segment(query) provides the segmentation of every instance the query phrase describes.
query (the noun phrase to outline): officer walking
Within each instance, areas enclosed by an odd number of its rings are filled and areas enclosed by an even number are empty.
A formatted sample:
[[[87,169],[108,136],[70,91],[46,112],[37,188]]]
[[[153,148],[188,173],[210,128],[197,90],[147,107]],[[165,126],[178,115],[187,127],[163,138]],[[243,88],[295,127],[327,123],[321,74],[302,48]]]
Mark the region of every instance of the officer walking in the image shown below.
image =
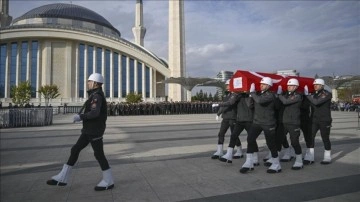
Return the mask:
[[[240,170],[241,173],[246,173],[249,171],[254,169],[254,159],[253,155],[256,150],[257,145],[256,140],[263,130],[265,135],[267,145],[272,154],[272,158],[270,160],[272,164],[267,171],[269,173],[276,173],[281,172],[281,168],[275,141],[276,118],[275,115],[275,94],[269,91],[269,89],[273,84],[271,78],[267,77],[263,77],[260,82],[260,86],[261,92],[255,93],[255,83],[251,84],[250,91],[250,95],[254,101],[254,119],[247,138],[248,147],[247,148],[246,161]]]
[[[110,167],[104,153],[103,146],[103,135],[106,127],[107,113],[107,103],[102,89],[102,85],[104,82],[103,76],[97,72],[89,76],[88,81],[88,91],[89,98],[84,104],[84,114],[75,114],[73,121],[78,122],[83,121],[83,126],[80,136],[75,145],[71,149],[71,154],[66,164],[64,164],[62,170],[50,180],[46,181],[48,185],[66,186],[72,169],[77,160],[82,149],[83,149],[90,143],[94,151],[94,155],[102,170],[103,178],[94,188],[96,191],[100,191],[114,188],[114,183]]]
[[[216,119],[217,120],[218,120],[220,115],[222,116],[222,120],[220,128],[218,135],[218,139],[217,150],[212,156],[211,158],[214,159],[219,159],[222,155],[223,157],[223,146],[225,135],[228,129],[230,128],[231,134],[233,131],[235,126],[236,118],[236,116],[237,94],[233,93],[229,91],[229,84],[230,80],[227,80],[225,84],[226,84],[226,89],[227,89],[225,93],[227,95],[223,98],[223,102],[219,104],[213,104],[212,107],[220,107],[217,114]],[[241,143],[239,139],[240,138],[237,138],[236,143],[237,147],[237,151],[234,155],[234,158],[240,158],[243,156],[242,152]],[[231,153],[231,157],[233,153],[233,148],[228,148],[227,153]],[[228,161],[228,163],[232,163],[232,159]]]
[[[309,153],[306,153],[304,159],[303,163],[306,165],[314,163],[314,143],[316,134],[319,129],[320,131],[321,137],[325,148],[323,161],[321,161],[321,164],[331,164],[331,143],[329,138],[330,134],[332,120],[331,113],[331,104],[332,94],[328,91],[324,89],[325,83],[323,79],[315,79],[313,85],[314,85],[315,93],[311,95],[309,94],[307,85],[304,88],[304,93],[309,101],[311,105],[312,117],[312,138]]]
[[[290,138],[291,144],[295,151],[296,157],[295,163],[292,167],[293,170],[298,170],[303,168],[302,156],[302,152],[301,147],[299,142],[300,130],[300,109],[302,102],[302,95],[296,92],[297,88],[298,88],[299,84],[298,80],[294,78],[288,80],[287,85],[287,91],[285,94],[281,94],[281,86],[279,86],[278,94],[280,94],[279,99],[282,103],[284,107],[284,112],[283,110],[282,116],[284,131],[283,136],[278,138],[283,140],[288,132],[290,134]]]

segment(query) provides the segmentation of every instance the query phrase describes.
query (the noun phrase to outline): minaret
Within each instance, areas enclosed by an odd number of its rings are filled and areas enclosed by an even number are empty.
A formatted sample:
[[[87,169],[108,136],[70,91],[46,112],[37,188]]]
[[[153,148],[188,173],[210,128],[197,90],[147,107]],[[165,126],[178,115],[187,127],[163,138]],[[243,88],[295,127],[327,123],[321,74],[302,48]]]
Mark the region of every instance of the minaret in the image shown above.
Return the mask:
[[[135,40],[135,44],[137,44],[141,46],[144,46],[144,37],[146,33],[146,29],[147,28],[143,27],[143,5],[142,0],[137,0],[136,3],[136,10],[135,25],[132,29],[134,36]]]
[[[12,18],[13,17],[9,16],[9,0],[0,0],[0,27],[5,27],[10,25],[12,20]]]
[[[184,0],[169,0],[169,54],[168,63],[170,71],[171,77],[184,77],[186,72],[185,65],[185,44],[184,21]],[[168,84],[168,92],[169,100],[176,101],[183,101],[187,100],[186,97],[186,90],[179,84]]]

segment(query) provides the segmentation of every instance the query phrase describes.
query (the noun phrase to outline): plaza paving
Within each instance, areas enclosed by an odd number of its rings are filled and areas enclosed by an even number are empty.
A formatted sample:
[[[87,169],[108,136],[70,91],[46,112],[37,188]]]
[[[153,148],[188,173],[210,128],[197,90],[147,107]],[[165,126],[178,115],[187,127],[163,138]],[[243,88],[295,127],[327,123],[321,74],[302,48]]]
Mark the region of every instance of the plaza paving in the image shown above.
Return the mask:
[[[215,118],[215,114],[147,116],[109,117],[104,142],[104,148],[115,178],[115,189],[96,193],[93,188],[102,179],[101,170],[94,157],[90,145],[83,150],[73,171],[68,185],[64,187],[48,186],[45,181],[59,172],[69,155],[71,146],[75,143],[80,133],[81,124],[72,124],[72,115],[56,115],[52,126],[42,127],[1,129],[1,167],[1,202],[30,201],[144,201],[324,201],[360,201],[360,132],[358,124],[358,112],[333,112],[333,127],[331,133],[333,163],[329,165],[320,165],[324,150],[319,133],[316,138],[315,157],[316,163],[298,171],[291,170],[292,162],[282,164],[282,172],[278,174],[266,174],[266,166],[255,167],[255,171],[242,175],[239,170],[245,159],[235,159],[231,165],[209,158],[216,151],[217,135],[220,124]],[[257,140],[260,147],[259,159],[268,153],[263,135]],[[246,136],[244,131],[240,136],[245,153],[246,149]],[[224,151],[228,143],[230,133],[228,132],[225,139]]]

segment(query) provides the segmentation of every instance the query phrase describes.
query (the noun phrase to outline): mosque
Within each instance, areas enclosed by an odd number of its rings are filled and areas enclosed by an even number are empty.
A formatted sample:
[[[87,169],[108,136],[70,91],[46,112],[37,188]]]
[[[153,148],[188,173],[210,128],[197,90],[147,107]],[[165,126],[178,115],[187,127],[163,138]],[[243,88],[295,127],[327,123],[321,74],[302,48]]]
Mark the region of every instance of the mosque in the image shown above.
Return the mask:
[[[57,3],[37,7],[14,19],[9,15],[9,0],[0,0],[1,5],[0,48],[0,102],[11,103],[10,88],[24,81],[29,81],[31,85],[31,102],[36,104],[45,102],[37,91],[43,85],[54,84],[58,86],[61,94],[58,99],[51,101],[55,103],[81,103],[87,98],[86,85],[88,76],[95,72],[101,73],[105,79],[103,89],[108,101],[125,101],[125,97],[130,93],[138,93],[142,95],[144,101],[163,101],[167,95],[173,101],[186,100],[186,91],[178,84],[165,84],[159,82],[170,77],[180,77],[185,75],[184,60],[183,0],[169,0],[169,56],[168,60],[159,57],[144,47],[144,38],[146,30],[143,24],[143,7],[142,0],[137,0],[134,6],[136,11],[135,18],[135,24],[132,30],[134,34],[134,43],[121,37],[121,32],[114,27],[110,22],[97,13],[84,7],[73,4]]]

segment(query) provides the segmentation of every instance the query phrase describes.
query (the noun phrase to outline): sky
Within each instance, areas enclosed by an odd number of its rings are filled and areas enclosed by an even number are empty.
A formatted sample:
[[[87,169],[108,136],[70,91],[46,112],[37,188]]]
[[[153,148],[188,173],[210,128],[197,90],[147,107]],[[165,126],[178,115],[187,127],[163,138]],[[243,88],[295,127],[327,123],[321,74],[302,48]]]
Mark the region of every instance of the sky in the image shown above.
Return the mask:
[[[186,61],[186,76],[195,77],[216,77],[217,73],[222,70],[230,71],[243,70],[272,73],[278,70],[295,70],[305,77],[323,76],[360,75],[360,1],[312,1],[308,0],[294,1],[227,0],[184,0]],[[122,37],[130,41],[135,41],[131,30],[135,22],[135,0],[101,1],[86,1],[76,0],[70,1],[22,0],[10,0],[10,15],[15,19],[33,8],[52,3],[70,3],[85,7],[101,15],[120,31]],[[168,55],[168,0],[143,0],[144,25],[147,30],[144,41],[144,47],[167,61]]]

